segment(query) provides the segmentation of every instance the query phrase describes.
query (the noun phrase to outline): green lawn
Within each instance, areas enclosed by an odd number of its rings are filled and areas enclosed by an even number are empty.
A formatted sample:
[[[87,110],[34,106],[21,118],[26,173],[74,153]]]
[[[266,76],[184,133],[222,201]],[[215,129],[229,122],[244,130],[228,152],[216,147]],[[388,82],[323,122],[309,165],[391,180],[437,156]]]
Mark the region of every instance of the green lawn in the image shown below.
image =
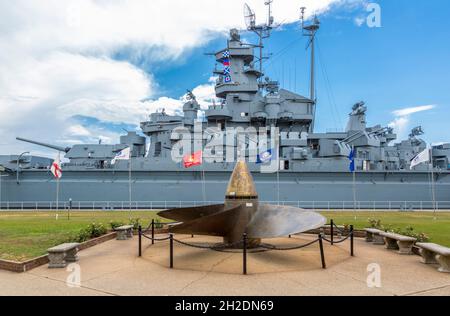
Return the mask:
[[[102,223],[109,228],[109,222],[114,221],[128,223],[130,216],[130,212],[97,212],[73,212],[69,222],[65,213],[61,212],[57,221],[54,212],[0,212],[0,259],[21,261],[39,256],[44,255],[47,249],[51,247],[67,241],[69,237],[92,223]],[[408,226],[413,226],[417,232],[423,232],[430,236],[433,242],[439,243],[450,247],[450,213],[438,213],[435,221],[433,213],[365,212],[321,212],[329,219],[334,219],[337,225],[351,224],[360,229],[366,227],[369,218],[381,219],[384,225],[391,225],[396,228],[404,228]],[[132,212],[131,218],[140,218],[143,226],[147,226],[156,216],[156,212]]]
[[[0,259],[22,261],[46,254],[46,250],[51,247],[65,242],[72,236],[93,222],[103,224],[110,230],[110,221],[116,221],[128,223],[130,218],[140,218],[142,226],[145,227],[150,223],[152,219],[157,217],[155,212],[131,212],[111,212],[72,212],[70,222],[67,218],[67,213],[61,212],[57,221],[55,212],[0,212]]]
[[[356,214],[353,212],[320,212],[329,219],[334,219],[337,225],[354,225],[356,229],[362,229],[368,226],[368,218],[380,219],[384,226],[392,226],[392,228],[401,228],[403,229],[409,226],[412,226],[416,232],[425,233],[430,237],[432,242],[450,247],[450,212],[440,213],[436,213],[436,219],[434,213],[418,212],[368,212],[364,213],[358,212]]]

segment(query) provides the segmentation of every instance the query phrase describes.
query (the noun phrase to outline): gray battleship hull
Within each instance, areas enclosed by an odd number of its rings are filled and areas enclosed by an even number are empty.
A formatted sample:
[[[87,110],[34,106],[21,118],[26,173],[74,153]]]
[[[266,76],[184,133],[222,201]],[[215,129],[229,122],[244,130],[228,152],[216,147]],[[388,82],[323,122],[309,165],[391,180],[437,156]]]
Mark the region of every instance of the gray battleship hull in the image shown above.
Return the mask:
[[[261,201],[291,205],[314,209],[353,209],[353,179],[351,173],[313,172],[291,173],[275,174],[253,174]],[[132,176],[132,207],[142,209],[159,209],[183,206],[192,206],[217,202],[221,201],[223,193],[227,186],[230,172],[208,171],[203,182],[202,172],[167,172],[148,172],[134,172]],[[387,173],[373,172],[363,172],[356,175],[356,187],[357,207],[363,209],[433,209],[429,172],[391,172]],[[75,171],[66,171],[60,183],[60,207],[67,206],[69,199],[73,199],[73,207],[82,209],[129,208],[129,179],[127,171]],[[20,184],[17,184],[15,174],[2,178],[1,203],[3,209],[11,208],[42,209],[54,208],[56,203],[56,183],[49,171],[36,171],[31,170],[20,173]],[[436,200],[440,209],[450,209],[450,174],[446,172],[437,175],[436,188]]]

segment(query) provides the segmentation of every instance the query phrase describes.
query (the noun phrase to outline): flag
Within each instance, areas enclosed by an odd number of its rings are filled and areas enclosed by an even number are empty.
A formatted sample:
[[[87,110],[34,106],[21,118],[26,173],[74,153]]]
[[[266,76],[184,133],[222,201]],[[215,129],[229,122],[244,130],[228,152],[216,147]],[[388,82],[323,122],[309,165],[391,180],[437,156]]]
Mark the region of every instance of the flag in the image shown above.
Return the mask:
[[[356,169],[355,166],[355,160],[356,152],[354,148],[353,147],[348,157],[349,161],[350,159],[350,164],[349,168],[350,172],[352,172],[354,173]]]
[[[229,58],[230,57],[230,53],[227,49],[227,51],[223,52],[223,56],[222,56],[225,60],[225,58]]]
[[[117,160],[130,160],[131,156],[131,150],[129,147],[121,151],[112,159],[111,163],[114,164],[115,164]]]
[[[228,66],[226,67],[225,67],[223,72],[224,72],[225,75],[230,75],[231,71],[230,67]]]
[[[230,59],[228,58],[224,58],[222,64],[223,62],[223,66],[230,66]]]
[[[274,154],[274,149],[267,150],[269,151],[264,152],[257,156],[257,164],[264,164],[270,162],[276,158]]]
[[[411,160],[411,164],[410,168],[411,170],[415,167],[423,163],[430,163],[431,159],[430,158],[430,151],[431,150],[427,149],[420,153]]]
[[[232,79],[231,80],[231,76],[227,75],[229,76],[225,76],[224,78],[224,82],[227,83],[231,83]]]
[[[197,152],[193,154],[187,155],[183,158],[183,163],[185,168],[189,168],[201,165],[203,164],[203,154],[202,150]]]
[[[60,156],[58,153],[58,155],[53,163],[52,162],[51,171],[52,173],[56,179],[61,179],[62,175],[62,170],[60,160]]]

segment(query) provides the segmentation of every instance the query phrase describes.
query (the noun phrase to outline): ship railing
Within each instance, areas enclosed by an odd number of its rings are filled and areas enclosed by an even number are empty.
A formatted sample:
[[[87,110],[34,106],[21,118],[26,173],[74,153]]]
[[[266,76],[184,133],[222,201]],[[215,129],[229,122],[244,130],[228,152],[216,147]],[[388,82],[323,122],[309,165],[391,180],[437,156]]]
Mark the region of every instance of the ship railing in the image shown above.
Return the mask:
[[[62,210],[70,208],[74,210],[90,210],[94,211],[101,210],[130,210],[134,211],[143,210],[155,210],[190,207],[194,207],[219,204],[223,204],[223,201],[134,201],[130,203],[129,201],[71,201],[61,201],[57,203],[53,201],[0,201],[0,211],[17,210],[52,210]],[[259,201],[262,203],[284,206],[296,207],[305,209],[329,211],[380,211],[384,210],[397,211],[431,211],[435,209],[439,211],[450,211],[450,201],[437,201],[435,204],[431,201],[359,201],[355,202],[351,201]]]

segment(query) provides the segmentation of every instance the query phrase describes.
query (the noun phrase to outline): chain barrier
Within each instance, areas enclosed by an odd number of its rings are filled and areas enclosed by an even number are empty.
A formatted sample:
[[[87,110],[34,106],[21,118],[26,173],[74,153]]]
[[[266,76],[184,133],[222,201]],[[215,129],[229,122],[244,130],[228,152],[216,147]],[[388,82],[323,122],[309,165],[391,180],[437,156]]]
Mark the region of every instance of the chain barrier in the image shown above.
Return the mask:
[[[281,251],[288,251],[302,249],[310,246],[320,241],[320,239],[317,239],[309,243],[303,245],[291,247],[282,248],[271,245],[260,245],[260,247],[268,250]]]
[[[176,239],[174,239],[174,241],[182,245],[194,248],[201,249],[218,250],[230,248],[235,248],[238,246],[242,246],[244,242],[242,239],[241,241],[231,244],[221,244],[210,246],[206,246],[184,242]]]

